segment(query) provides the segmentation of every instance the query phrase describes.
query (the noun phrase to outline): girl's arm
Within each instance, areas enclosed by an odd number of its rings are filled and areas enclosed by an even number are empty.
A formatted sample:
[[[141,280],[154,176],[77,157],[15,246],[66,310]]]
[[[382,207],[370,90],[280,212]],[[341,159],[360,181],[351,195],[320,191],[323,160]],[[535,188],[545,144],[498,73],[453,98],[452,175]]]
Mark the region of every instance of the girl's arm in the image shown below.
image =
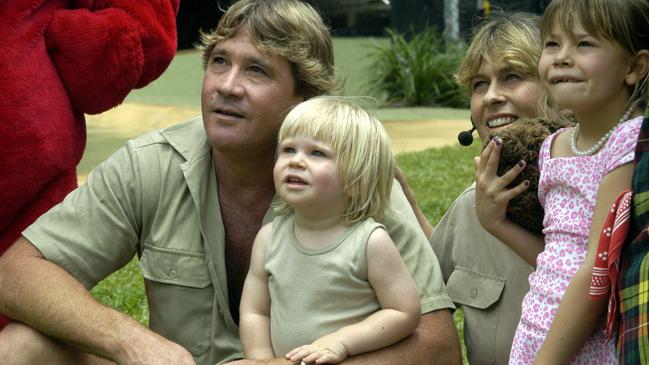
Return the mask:
[[[479,157],[475,157],[476,175],[476,200],[475,204],[477,217],[483,227],[495,237],[506,244],[528,263],[535,268],[537,255],[543,251],[545,243],[542,235],[531,232],[510,220],[506,216],[508,202],[528,188],[529,182],[524,182],[513,188],[507,190],[508,186],[526,166],[524,160],[500,177],[496,174],[500,159],[500,155],[502,147],[501,142],[498,138],[493,138]]]
[[[585,260],[571,281],[561,301],[560,305],[549,332],[535,360],[535,364],[566,364],[582,346],[605,317],[608,301],[604,300],[594,301],[589,298],[592,271],[594,264],[600,233],[609,210],[619,193],[626,189],[630,188],[634,164],[629,162],[612,171],[603,178],[599,186],[589,235],[588,252]]]
[[[376,294],[382,309],[374,313],[361,322],[344,327],[333,333],[322,337],[310,345],[300,347],[288,353],[287,358],[292,361],[314,362],[318,364],[339,362],[348,356],[376,350],[393,344],[413,333],[419,322],[421,315],[420,299],[413,280],[410,275],[393,242],[385,230],[377,229],[370,235],[367,246],[367,260],[368,280]]]
[[[252,251],[250,266],[243,288],[240,307],[240,336],[245,358],[250,359],[270,359],[275,357],[272,347],[270,332],[270,297],[268,289],[267,274],[264,269],[266,244],[270,239],[272,231],[272,224],[267,224],[261,228],[255,239]]]

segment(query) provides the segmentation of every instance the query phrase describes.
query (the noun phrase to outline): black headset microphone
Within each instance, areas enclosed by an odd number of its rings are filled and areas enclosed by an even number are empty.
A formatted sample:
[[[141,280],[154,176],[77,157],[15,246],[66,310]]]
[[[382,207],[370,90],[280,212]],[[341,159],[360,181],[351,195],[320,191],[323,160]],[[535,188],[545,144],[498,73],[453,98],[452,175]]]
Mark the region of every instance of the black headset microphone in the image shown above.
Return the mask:
[[[469,130],[460,132],[458,135],[458,140],[460,144],[464,146],[468,146],[472,144],[473,140],[472,132],[476,130],[475,125],[471,117],[472,128]]]
[[[464,146],[468,146],[472,144],[473,140],[472,132],[476,129],[473,127],[469,130],[463,131],[458,134],[458,140],[460,144]]]

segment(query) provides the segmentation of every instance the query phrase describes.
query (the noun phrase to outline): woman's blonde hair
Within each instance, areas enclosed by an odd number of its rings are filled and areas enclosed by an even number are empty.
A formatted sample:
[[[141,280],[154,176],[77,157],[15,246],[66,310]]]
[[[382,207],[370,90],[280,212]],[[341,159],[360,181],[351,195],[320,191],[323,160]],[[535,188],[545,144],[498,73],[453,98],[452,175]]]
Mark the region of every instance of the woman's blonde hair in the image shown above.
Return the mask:
[[[388,136],[380,121],[351,99],[337,96],[320,96],[300,103],[288,113],[280,129],[278,136],[278,143],[282,143],[286,138],[296,136],[306,136],[328,144],[336,154],[336,161],[346,198],[345,218],[349,224],[369,218],[380,221],[384,216],[388,208],[393,181],[395,164]],[[275,209],[280,214],[291,212],[290,207],[280,200]]]
[[[199,47],[203,52],[203,64],[206,68],[215,45],[236,35],[239,30],[246,29],[258,49],[285,57],[291,65],[296,85],[296,94],[308,98],[330,92],[338,87],[334,74],[333,46],[329,31],[319,14],[307,3],[297,0],[241,0],[234,3],[222,17],[215,30],[208,34],[202,33],[202,43]]]
[[[456,73],[455,78],[459,84],[469,89],[472,80],[485,62],[494,63],[506,63],[515,71],[528,78],[538,79],[537,65],[542,51],[542,45],[539,27],[540,18],[534,14],[520,13],[506,14],[502,12],[492,12],[489,17],[482,22],[474,31],[471,42],[465,56]]]
[[[575,22],[579,22],[584,29],[588,33],[617,43],[631,55],[635,55],[641,50],[649,50],[649,1],[645,0],[553,0],[546,8],[541,26],[542,40],[546,38],[557,26],[567,33],[572,33]],[[649,87],[646,76],[632,88],[629,104],[638,102],[640,107],[645,107],[649,94]]]

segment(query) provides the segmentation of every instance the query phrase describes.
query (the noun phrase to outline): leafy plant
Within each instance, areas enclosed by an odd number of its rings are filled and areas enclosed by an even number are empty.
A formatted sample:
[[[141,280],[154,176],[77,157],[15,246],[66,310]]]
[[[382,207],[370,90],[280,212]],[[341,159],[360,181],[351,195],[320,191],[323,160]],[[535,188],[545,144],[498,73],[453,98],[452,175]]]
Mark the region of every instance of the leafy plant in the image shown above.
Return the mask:
[[[369,70],[369,79],[368,86],[371,93],[386,104],[396,106],[441,106],[459,108],[464,108],[468,106],[468,97],[465,90],[455,82],[452,76],[464,56],[465,48],[461,43],[453,43],[446,41],[444,37],[431,28],[414,35],[409,41],[402,35],[391,29],[387,30],[390,41],[389,46],[373,45],[370,54],[373,60],[372,64]]]

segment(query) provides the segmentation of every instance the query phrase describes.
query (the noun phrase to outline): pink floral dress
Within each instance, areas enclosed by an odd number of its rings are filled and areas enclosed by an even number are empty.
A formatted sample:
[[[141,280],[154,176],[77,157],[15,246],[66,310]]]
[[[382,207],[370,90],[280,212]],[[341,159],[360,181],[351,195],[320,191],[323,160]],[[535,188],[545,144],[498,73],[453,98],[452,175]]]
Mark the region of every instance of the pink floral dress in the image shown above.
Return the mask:
[[[561,130],[547,138],[542,145],[539,157],[539,165],[541,172],[538,191],[541,204],[545,211],[544,223],[545,249],[537,258],[537,268],[529,277],[530,289],[523,301],[521,318],[516,331],[510,357],[510,364],[532,364],[548,332],[567,286],[585,259],[588,247],[588,237],[599,183],[606,174],[618,167],[633,160],[635,146],[642,118],[638,117],[619,125],[601,150],[591,156],[566,157],[550,158],[550,150],[554,137],[566,129]],[[616,364],[615,345],[614,341],[607,342],[602,328],[595,332],[573,359],[572,364]]]

